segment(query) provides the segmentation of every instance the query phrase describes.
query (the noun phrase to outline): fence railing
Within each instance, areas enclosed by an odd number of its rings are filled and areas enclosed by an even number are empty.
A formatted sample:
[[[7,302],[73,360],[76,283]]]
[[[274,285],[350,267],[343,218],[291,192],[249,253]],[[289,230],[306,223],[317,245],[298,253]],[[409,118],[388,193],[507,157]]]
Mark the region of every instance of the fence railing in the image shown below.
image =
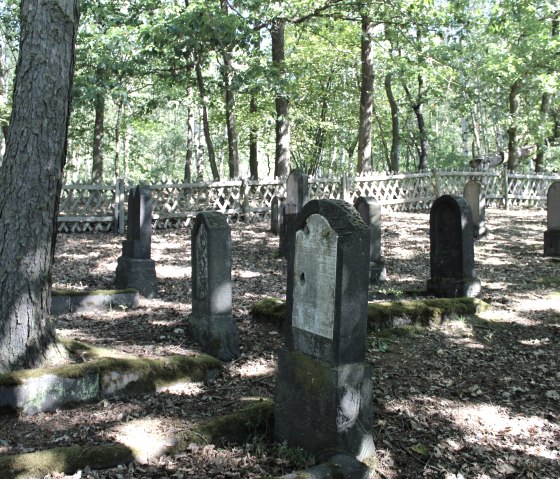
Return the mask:
[[[351,203],[360,196],[375,198],[388,211],[414,211],[428,209],[436,198],[443,194],[461,194],[467,181],[475,179],[483,185],[488,204],[505,208],[525,206],[536,206],[545,207],[547,191],[551,183],[560,179],[557,175],[532,175],[510,174],[505,169],[501,171],[436,171],[420,173],[387,175],[381,174],[361,177],[309,178],[309,198],[343,199]],[[228,216],[229,221],[259,222],[269,218],[271,201],[275,196],[285,196],[285,179],[265,179],[191,183],[167,183],[150,185],[153,201],[153,228],[189,227],[195,217],[200,211],[217,210]],[[58,232],[114,231],[123,234],[125,222],[129,186],[120,178],[112,184],[96,185],[70,184],[63,187],[60,204],[58,222]]]

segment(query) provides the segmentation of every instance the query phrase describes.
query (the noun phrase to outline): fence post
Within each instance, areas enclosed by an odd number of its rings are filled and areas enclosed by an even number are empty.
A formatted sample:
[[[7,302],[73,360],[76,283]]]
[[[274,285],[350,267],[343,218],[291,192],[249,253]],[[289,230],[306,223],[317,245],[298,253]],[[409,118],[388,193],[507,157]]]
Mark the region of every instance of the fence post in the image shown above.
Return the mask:
[[[249,223],[250,219],[249,218],[249,197],[248,193],[249,187],[247,179],[243,178],[242,181],[240,194],[241,206],[241,220],[245,223]]]
[[[438,173],[436,169],[433,169],[432,171],[434,192],[436,198],[440,197],[440,181]]]
[[[503,194],[505,206],[505,211],[509,210],[509,193],[508,176],[508,172],[507,165],[505,165],[503,171]]]
[[[124,180],[120,178],[116,178],[115,183],[115,195],[114,218],[114,229],[115,233],[120,235],[124,234],[125,227],[124,206],[124,188],[125,190]]]

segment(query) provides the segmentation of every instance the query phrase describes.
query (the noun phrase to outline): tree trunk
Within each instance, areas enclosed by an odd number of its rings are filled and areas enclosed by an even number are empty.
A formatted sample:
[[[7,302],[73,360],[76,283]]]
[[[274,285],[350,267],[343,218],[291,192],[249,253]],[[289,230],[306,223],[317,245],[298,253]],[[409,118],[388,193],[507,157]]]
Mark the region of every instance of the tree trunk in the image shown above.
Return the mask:
[[[187,124],[187,133],[186,137],[187,142],[185,158],[184,173],[183,181],[186,183],[190,183],[192,178],[192,163],[195,140],[194,135],[193,117],[191,109],[189,107],[187,117],[188,117]]]
[[[4,65],[3,60],[4,59],[3,52],[3,47],[0,42],[0,102],[7,103],[7,76],[8,72]],[[0,143],[0,166],[2,162],[2,157],[4,153],[5,149],[5,142],[7,138],[8,130],[8,122],[0,118],[0,126],[1,130]]]
[[[104,93],[97,93],[95,99],[95,120],[94,127],[93,150],[92,175],[92,183],[98,183],[103,181],[103,172],[104,162],[103,149],[104,127],[105,98]]]
[[[390,105],[391,115],[392,137],[389,168],[391,173],[398,173],[400,166],[400,142],[399,119],[399,114],[398,105],[393,94],[392,83],[392,73],[388,73],[385,77],[385,88],[387,97]]]
[[[259,176],[258,171],[258,132],[254,122],[251,122],[251,126],[249,136],[249,157],[250,177],[255,180],[258,180]],[[257,95],[255,91],[251,91],[249,110],[252,117],[257,113],[258,109],[257,100]]]
[[[372,166],[372,138],[373,92],[374,77],[373,56],[373,44],[372,40],[374,24],[369,16],[363,14],[361,22],[361,76],[360,99],[359,126],[358,154],[357,165],[357,173],[362,174],[371,172]]]
[[[514,171],[519,160],[519,149],[517,131],[517,125],[516,125],[519,107],[520,107],[520,94],[522,82],[521,79],[517,79],[510,88],[509,99],[509,112],[511,120],[511,123],[507,131],[508,135],[508,158],[507,167],[509,171]]]
[[[330,75],[325,86],[323,97],[321,101],[320,124],[316,131],[315,140],[315,159],[307,174],[314,175],[317,173],[318,169],[321,164],[322,160],[326,134],[325,130],[323,126],[326,122],[328,111],[328,95],[331,89],[332,77]]]
[[[51,287],[51,271],[54,253],[58,204],[67,149],[67,137],[74,66],[74,48],[79,15],[77,0],[22,0],[20,15],[20,47],[13,98],[13,105],[4,160],[0,173],[3,186],[0,190],[0,349],[0,372],[38,365],[57,341],[54,327],[49,318]]]
[[[423,106],[424,84],[422,75],[417,75],[418,91],[416,99],[413,99],[412,95],[406,84],[403,81],[403,87],[416,117],[419,135],[419,145],[417,145],[417,151],[419,160],[417,169],[420,171],[426,170],[429,150],[429,143],[423,115]]]
[[[234,179],[239,177],[238,133],[236,128],[235,105],[235,97],[232,85],[232,81],[233,65],[231,51],[227,50],[222,55],[224,63],[223,73],[223,77],[225,92],[225,103],[226,123],[228,143],[228,156],[229,178]],[[220,0],[220,5],[223,12],[228,15],[228,4],[226,0]]]
[[[202,75],[201,67],[199,61],[197,60],[195,67],[196,76],[199,92],[202,102],[202,119],[204,136],[207,148],[207,152],[213,178],[214,181],[220,181],[220,176],[217,166],[215,152],[213,142],[211,138],[210,130],[207,107],[207,103],[208,99]]]
[[[290,166],[290,126],[288,117],[289,111],[289,99],[286,91],[285,78],[286,74],[285,69],[285,20],[280,19],[275,21],[271,30],[272,56],[273,67],[278,76],[276,86],[278,90],[275,99],[276,117],[275,134],[276,138],[275,159],[275,177],[285,177],[288,175]]]
[[[115,124],[114,132],[115,146],[114,163],[115,179],[120,177],[119,173],[120,173],[119,163],[120,159],[120,134],[121,126],[123,111],[123,103],[124,102],[120,101],[117,106],[117,118]]]

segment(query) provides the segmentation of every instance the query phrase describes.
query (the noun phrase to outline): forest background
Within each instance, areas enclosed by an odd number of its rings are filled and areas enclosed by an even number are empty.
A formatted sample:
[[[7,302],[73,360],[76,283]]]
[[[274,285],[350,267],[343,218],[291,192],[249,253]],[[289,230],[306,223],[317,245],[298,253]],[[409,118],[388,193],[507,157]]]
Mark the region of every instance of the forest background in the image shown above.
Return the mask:
[[[258,0],[82,0],[65,182],[109,182],[117,177],[136,182],[214,180],[227,178],[284,176],[296,166],[313,175],[364,174],[375,171],[404,172],[431,169],[467,168],[472,159],[484,159],[482,166],[503,162],[510,171],[560,171],[560,7],[556,1],[508,0],[401,0],[387,1],[313,0],[270,1]],[[19,31],[19,0],[3,0],[0,4],[0,120],[4,135],[8,127]]]

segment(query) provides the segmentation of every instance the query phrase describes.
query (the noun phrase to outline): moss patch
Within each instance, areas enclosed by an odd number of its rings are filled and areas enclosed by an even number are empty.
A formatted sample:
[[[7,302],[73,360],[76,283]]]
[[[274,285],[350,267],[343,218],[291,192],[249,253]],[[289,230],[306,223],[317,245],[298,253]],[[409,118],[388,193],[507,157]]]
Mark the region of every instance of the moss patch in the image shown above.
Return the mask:
[[[411,324],[423,326],[437,325],[450,317],[476,314],[491,308],[488,304],[478,299],[462,297],[463,298],[441,298],[388,302],[368,302],[368,331],[373,332],[389,328]],[[252,309],[252,316],[258,320],[267,320],[282,326],[286,312],[286,305],[283,300],[272,298],[265,298],[254,305]]]
[[[115,373],[122,375],[133,374],[136,378],[124,386],[120,391],[130,393],[153,391],[181,380],[186,380],[196,382],[201,382],[207,379],[208,370],[222,368],[222,362],[208,355],[201,354],[196,356],[173,356],[157,360],[144,358],[106,358],[96,361],[101,373],[102,391],[107,387],[104,377],[110,378]]]
[[[129,288],[130,289],[114,290],[75,290],[57,289],[53,289],[51,293],[52,296],[70,296],[74,297],[79,296],[93,296],[125,294],[131,294],[138,293],[137,289]]]
[[[476,314],[489,309],[490,305],[478,299],[462,297],[463,298],[441,298],[391,302],[368,303],[368,331],[377,331],[397,326],[403,326],[409,324],[424,326],[440,325],[442,321],[453,317]]]
[[[57,448],[44,451],[0,457],[0,479],[24,479],[41,477],[54,472],[69,474],[89,466],[93,469],[99,469],[111,467],[134,460],[132,452],[124,446],[116,444],[106,444],[87,448],[76,446]]]
[[[186,442],[203,443],[211,443],[220,445],[228,443],[243,443],[256,436],[270,436],[273,429],[273,402],[270,400],[261,400],[230,414],[213,418],[201,423],[194,431],[190,431],[185,437]]]
[[[286,313],[286,305],[284,301],[276,298],[265,298],[254,305],[251,311],[252,317],[258,321],[266,321],[274,323],[279,329],[283,324]]]
[[[0,374],[0,386],[11,387],[24,384],[27,380],[47,375],[52,375],[72,379],[83,377],[93,372],[99,371],[96,363],[92,362],[90,363],[71,364],[53,368],[43,368],[19,370],[8,373]]]

